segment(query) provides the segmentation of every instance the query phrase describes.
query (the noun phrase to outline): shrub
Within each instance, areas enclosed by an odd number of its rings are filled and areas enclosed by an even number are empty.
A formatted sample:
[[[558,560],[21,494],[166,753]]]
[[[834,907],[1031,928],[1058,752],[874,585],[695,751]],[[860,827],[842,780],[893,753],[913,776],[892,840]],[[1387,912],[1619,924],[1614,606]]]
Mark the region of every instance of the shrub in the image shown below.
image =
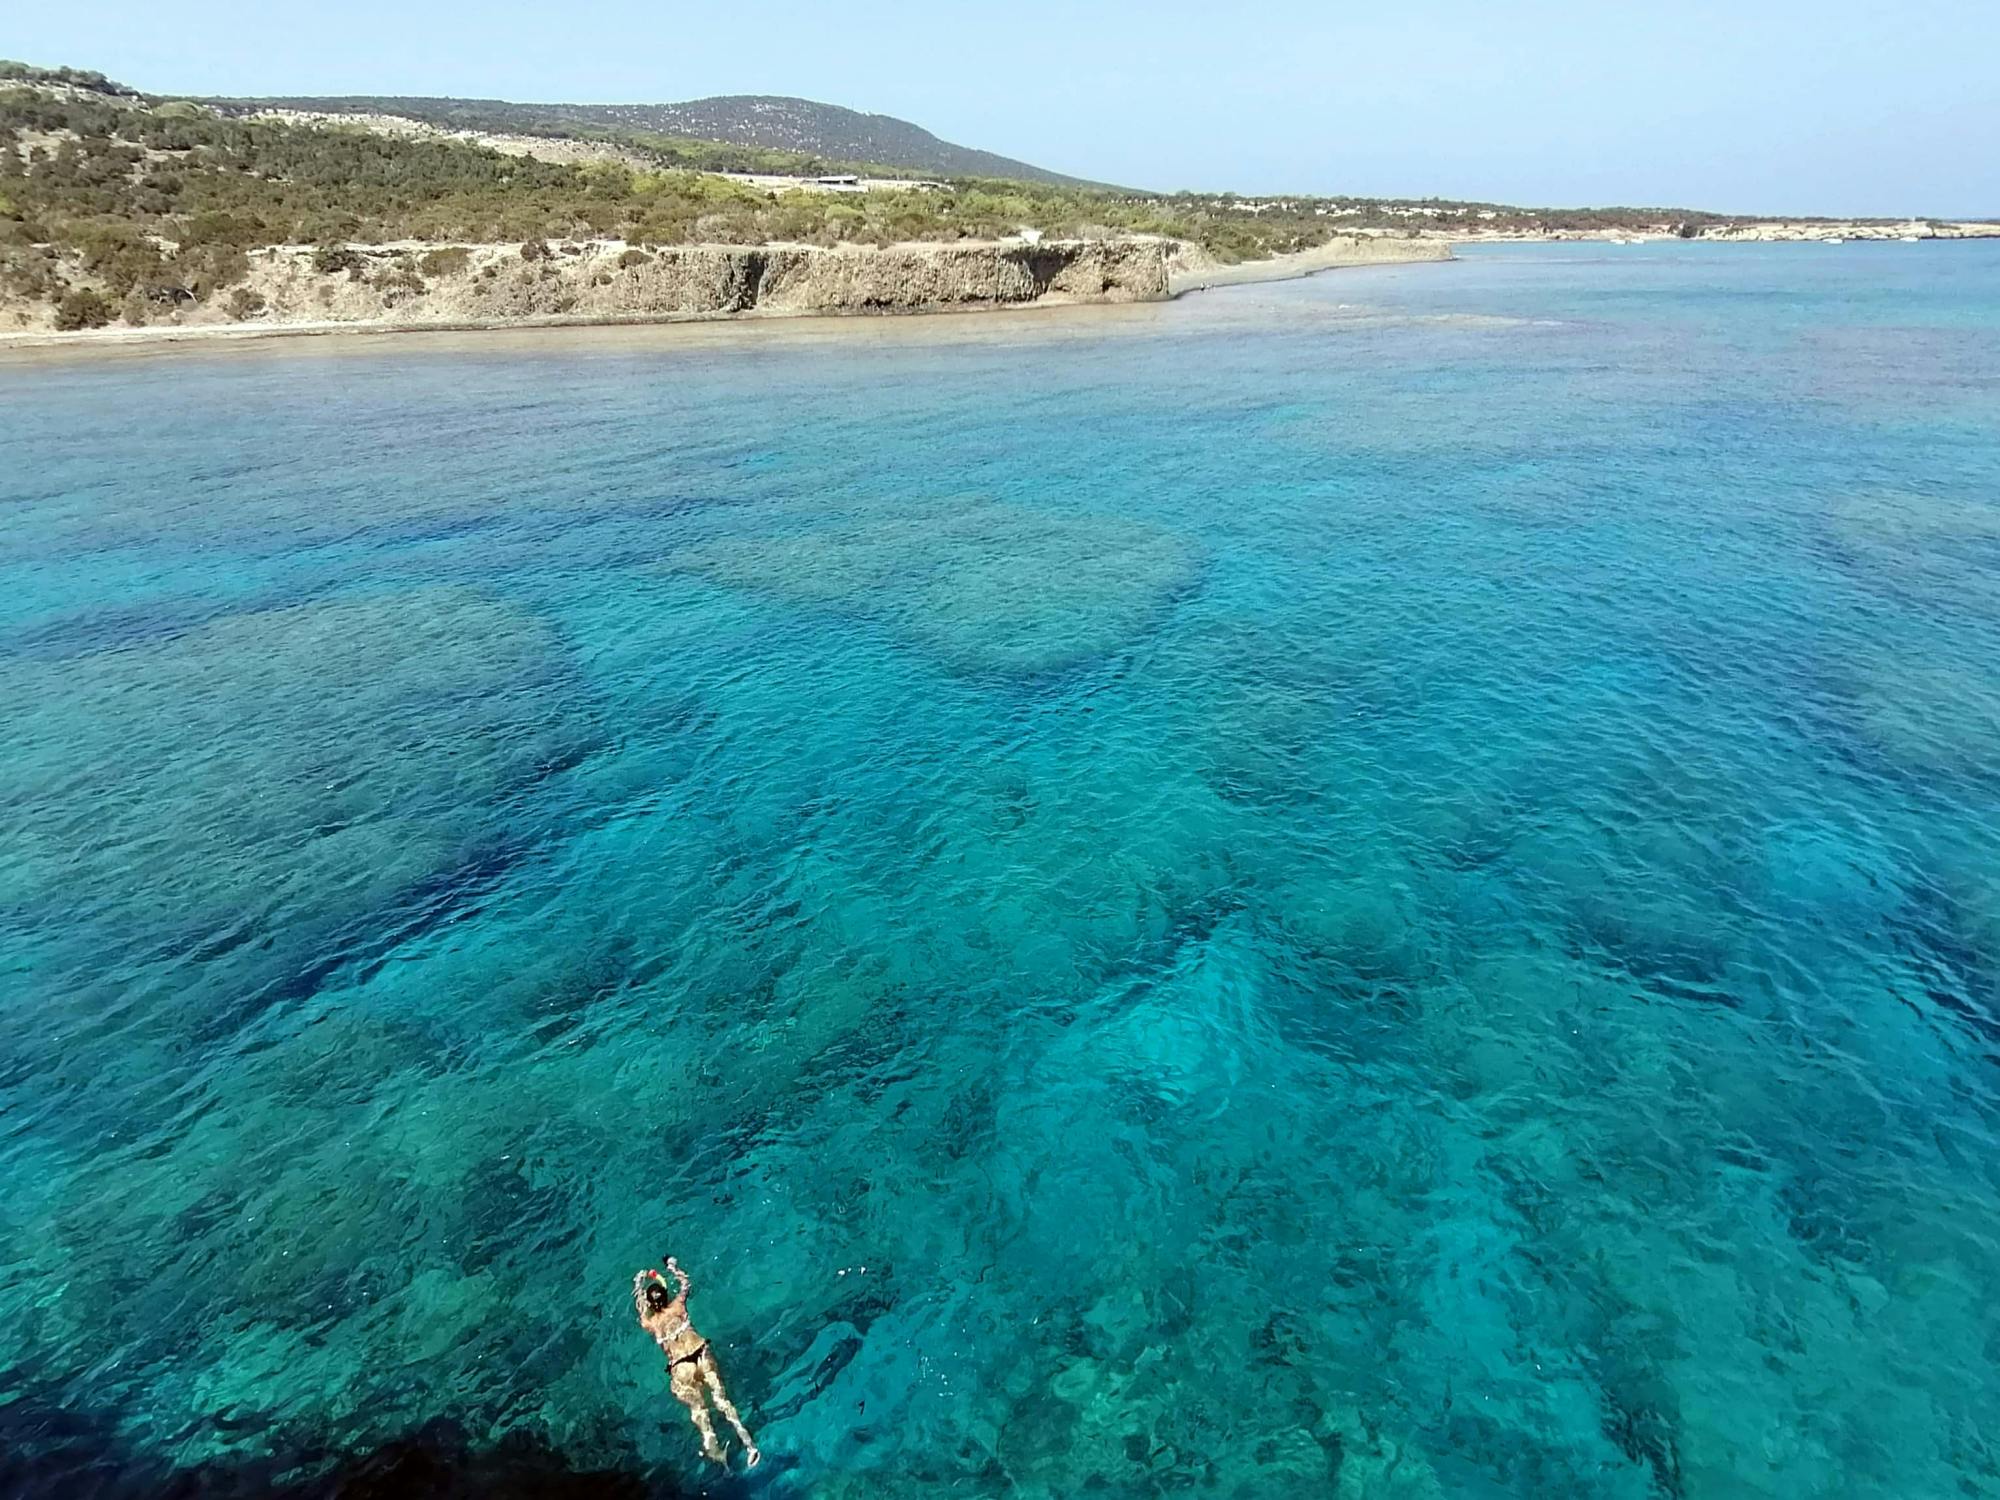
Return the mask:
[[[375,277],[373,284],[384,293],[386,305],[394,306],[407,295],[421,295],[428,287],[412,265],[397,264],[386,268]]]
[[[247,287],[239,287],[232,294],[225,308],[233,321],[246,321],[266,310],[267,303],[263,295]]]
[[[616,264],[621,270],[651,263],[653,257],[644,250],[636,248],[628,248],[617,257]]]
[[[548,259],[551,252],[545,241],[538,239],[532,239],[521,243],[520,256],[525,261],[539,261]]]
[[[56,272],[56,263],[46,247],[27,245],[10,247],[0,246],[0,287],[30,301],[54,300],[64,287]]]
[[[343,271],[358,273],[364,264],[363,256],[348,246],[340,244],[324,244],[312,251],[312,266],[315,271],[324,274],[333,274]]]
[[[114,313],[113,305],[99,290],[83,288],[66,292],[56,304],[55,326],[58,331],[71,331],[105,326],[111,321]]]
[[[211,244],[244,248],[261,246],[270,242],[272,237],[261,219],[251,215],[213,210],[198,212],[189,217],[181,238],[184,244]]]
[[[466,270],[470,261],[470,250],[464,247],[454,246],[429,251],[422,256],[419,262],[419,269],[424,276],[437,277],[460,274]]]
[[[171,269],[184,278],[187,286],[195,295],[205,298],[217,291],[242,281],[250,270],[246,251],[233,245],[211,244],[207,245],[184,245],[173,258]]]
[[[183,283],[168,276],[161,276],[136,285],[128,295],[139,298],[153,306],[170,310],[177,308],[182,303],[196,300],[196,293]]]
[[[98,224],[75,228],[70,238],[80,251],[85,268],[103,281],[113,296],[120,296],[142,281],[158,278],[164,271],[163,261],[156,246],[130,226]]]

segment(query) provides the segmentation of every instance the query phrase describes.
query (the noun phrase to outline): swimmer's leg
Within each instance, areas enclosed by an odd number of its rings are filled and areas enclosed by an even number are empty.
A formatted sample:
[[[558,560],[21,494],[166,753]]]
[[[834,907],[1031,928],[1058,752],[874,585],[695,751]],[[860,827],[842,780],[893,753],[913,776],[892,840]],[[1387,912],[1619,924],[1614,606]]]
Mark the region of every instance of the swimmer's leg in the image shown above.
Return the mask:
[[[711,1350],[704,1349],[698,1361],[710,1395],[715,1405],[732,1427],[744,1446],[747,1467],[755,1467],[761,1457],[761,1453],[725,1391],[717,1363]]]
[[[726,1463],[726,1456],[717,1439],[705,1401],[703,1379],[698,1369],[699,1361],[689,1361],[671,1366],[669,1371],[672,1393],[686,1408],[700,1437],[703,1456],[719,1464]]]

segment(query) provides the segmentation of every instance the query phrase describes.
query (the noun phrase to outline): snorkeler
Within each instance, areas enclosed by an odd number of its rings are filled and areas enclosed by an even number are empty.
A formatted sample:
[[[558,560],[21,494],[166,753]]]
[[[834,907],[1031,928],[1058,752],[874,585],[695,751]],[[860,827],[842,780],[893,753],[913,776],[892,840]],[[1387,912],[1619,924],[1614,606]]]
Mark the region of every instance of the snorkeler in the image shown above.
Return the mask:
[[[678,1294],[670,1296],[661,1274],[649,1268],[636,1273],[633,1285],[634,1304],[642,1327],[653,1337],[666,1355],[672,1394],[685,1405],[700,1436],[703,1455],[719,1464],[726,1464],[726,1453],[717,1440],[706,1402],[711,1399],[744,1444],[747,1467],[755,1467],[762,1456],[724,1389],[717,1362],[708,1341],[694,1329],[686,1305],[691,1281],[670,1256],[663,1263],[679,1284]]]

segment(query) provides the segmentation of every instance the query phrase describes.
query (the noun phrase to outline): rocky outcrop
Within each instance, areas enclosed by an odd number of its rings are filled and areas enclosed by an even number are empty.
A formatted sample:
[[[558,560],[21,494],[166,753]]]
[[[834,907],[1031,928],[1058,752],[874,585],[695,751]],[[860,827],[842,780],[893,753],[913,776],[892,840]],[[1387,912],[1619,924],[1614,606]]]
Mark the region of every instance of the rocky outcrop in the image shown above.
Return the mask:
[[[1041,305],[1154,301],[1193,288],[1304,275],[1335,266],[1450,258],[1443,240],[1366,235],[1337,237],[1306,252],[1224,267],[1190,246],[1159,238],[935,243],[866,247],[692,245],[650,248],[613,241],[469,245],[411,243],[333,247],[276,246],[249,252],[247,277],[203,300],[130,297],[110,307],[107,337],[176,337],[176,330],[237,333],[423,328],[463,328],[994,309]],[[0,302],[0,339],[13,344],[55,339],[53,307],[44,301]],[[59,268],[72,284],[90,286],[89,269],[73,257]],[[63,341],[89,340],[91,333],[69,333]]]
[[[1164,255],[1160,244],[1134,241],[1076,241],[1028,245],[907,247],[882,250],[766,250],[750,254],[763,259],[757,306],[770,311],[892,311],[1016,305],[1039,302],[1126,302],[1158,299],[1167,291]]]
[[[1064,303],[1145,301],[1167,295],[1164,247],[1155,241],[1093,241],[823,248],[800,246],[685,246],[643,249],[612,241],[561,245],[524,257],[520,245],[459,247],[441,270],[434,246],[355,247],[360,266],[327,273],[309,250],[282,246],[252,254],[248,290],[262,302],[251,321],[265,326],[314,323],[381,323],[399,326],[664,320],[811,314],[916,312]],[[225,320],[202,309],[183,316],[183,324]]]

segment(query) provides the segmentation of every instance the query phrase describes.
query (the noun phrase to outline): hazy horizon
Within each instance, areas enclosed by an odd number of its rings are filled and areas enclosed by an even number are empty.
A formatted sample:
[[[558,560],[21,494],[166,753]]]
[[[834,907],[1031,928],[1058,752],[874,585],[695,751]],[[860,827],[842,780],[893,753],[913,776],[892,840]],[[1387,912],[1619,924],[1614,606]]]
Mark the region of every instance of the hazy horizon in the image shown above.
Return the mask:
[[[945,139],[1081,177],[1151,188],[1458,198],[1538,206],[1658,206],[1769,214],[2000,217],[2000,161],[1978,144],[2000,138],[2000,98],[1985,70],[2000,50],[2000,8],[1917,3],[1894,15],[1856,0],[1772,0],[1745,14],[1702,0],[1671,17],[1614,15],[1561,0],[1532,0],[1503,14],[1462,0],[1427,0],[1393,16],[1358,7],[1266,6],[1256,22],[1222,20],[1205,6],[1114,3],[1081,14],[1037,0],[1011,9],[1003,29],[891,0],[845,6],[839,21],[782,0],[751,44],[719,12],[658,21],[627,0],[547,10],[505,0],[463,20],[358,0],[333,25],[273,35],[257,10],[226,0],[193,0],[170,16],[122,0],[77,11],[22,15],[0,38],[0,53],[34,63],[92,68],[151,92],[221,95],[418,94],[552,102],[647,103],[725,94],[793,95],[909,120]]]

